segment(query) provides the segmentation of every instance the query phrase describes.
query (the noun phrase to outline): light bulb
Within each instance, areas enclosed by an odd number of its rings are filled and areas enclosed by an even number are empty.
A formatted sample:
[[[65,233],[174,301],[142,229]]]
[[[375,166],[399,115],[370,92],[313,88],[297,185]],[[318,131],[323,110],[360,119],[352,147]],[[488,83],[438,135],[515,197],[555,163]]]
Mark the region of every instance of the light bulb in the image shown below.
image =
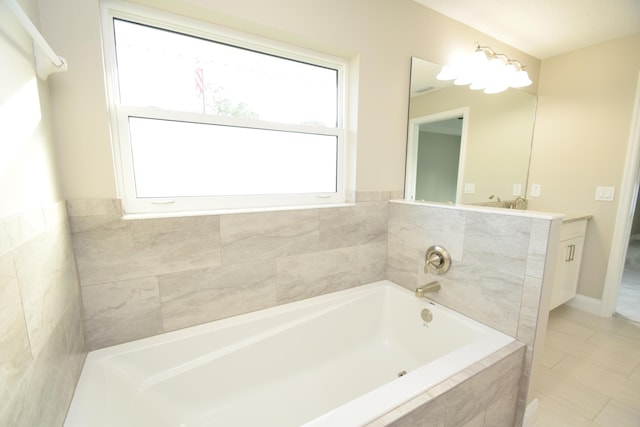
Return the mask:
[[[510,86],[515,88],[524,87],[528,86],[532,84],[532,81],[530,79],[526,70],[521,70],[517,72],[516,73],[510,85]]]
[[[457,78],[457,72],[451,67],[444,65],[441,70],[436,77],[436,79],[445,81],[448,80],[452,80],[456,78]]]
[[[484,91],[484,93],[489,94],[494,94],[502,92],[508,89],[508,84],[504,83],[497,83],[490,86],[488,86]]]

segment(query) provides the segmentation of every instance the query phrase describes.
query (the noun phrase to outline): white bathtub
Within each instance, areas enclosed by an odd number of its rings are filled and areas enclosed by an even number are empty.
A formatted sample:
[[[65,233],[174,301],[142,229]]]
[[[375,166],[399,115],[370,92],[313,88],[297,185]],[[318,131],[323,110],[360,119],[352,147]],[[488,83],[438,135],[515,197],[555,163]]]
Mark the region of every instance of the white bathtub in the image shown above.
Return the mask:
[[[64,427],[97,427],[312,426],[360,426],[377,418],[465,368],[512,342],[512,338],[424,299],[418,299],[411,292],[388,281],[380,282],[164,334],[91,352],[87,358]],[[420,318],[423,307],[432,310],[433,320],[427,324]]]

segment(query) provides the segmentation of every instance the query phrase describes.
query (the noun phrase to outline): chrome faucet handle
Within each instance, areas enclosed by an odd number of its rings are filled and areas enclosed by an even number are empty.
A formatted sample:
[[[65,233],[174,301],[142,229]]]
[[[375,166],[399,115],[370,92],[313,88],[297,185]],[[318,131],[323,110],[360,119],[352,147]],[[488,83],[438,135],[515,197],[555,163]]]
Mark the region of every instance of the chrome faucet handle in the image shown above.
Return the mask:
[[[443,247],[435,245],[428,248],[425,257],[424,273],[442,274],[448,271],[451,266],[451,257],[448,251]]]

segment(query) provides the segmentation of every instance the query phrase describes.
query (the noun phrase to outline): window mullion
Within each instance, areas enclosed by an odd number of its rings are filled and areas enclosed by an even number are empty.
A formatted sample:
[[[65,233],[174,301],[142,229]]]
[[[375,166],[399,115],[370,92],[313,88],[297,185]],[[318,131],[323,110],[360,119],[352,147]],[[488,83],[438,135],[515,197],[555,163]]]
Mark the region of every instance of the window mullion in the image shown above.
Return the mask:
[[[132,117],[153,118],[165,120],[196,123],[202,123],[216,125],[231,126],[258,129],[283,131],[308,134],[330,135],[342,136],[343,132],[340,128],[282,123],[271,122],[252,119],[230,117],[199,113],[167,110],[155,107],[149,107],[129,106],[119,105],[118,109],[120,117]]]

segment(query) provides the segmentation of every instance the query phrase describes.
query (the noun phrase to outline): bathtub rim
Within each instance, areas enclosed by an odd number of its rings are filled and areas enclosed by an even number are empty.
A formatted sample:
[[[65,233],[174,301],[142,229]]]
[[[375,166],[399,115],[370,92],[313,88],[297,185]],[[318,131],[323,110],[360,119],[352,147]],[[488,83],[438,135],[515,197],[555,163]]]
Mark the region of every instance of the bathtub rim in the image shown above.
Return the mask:
[[[127,353],[152,348],[167,342],[192,338],[209,332],[259,320],[267,313],[273,315],[297,311],[303,308],[338,300],[352,300],[379,288],[384,289],[390,287],[413,298],[413,292],[389,280],[381,280],[360,286],[317,296],[252,312],[246,313],[156,335],[91,351],[87,356],[84,366],[90,366],[90,369],[99,369],[100,365],[111,358],[126,355]],[[310,427],[322,426],[359,425],[370,423],[409,404],[422,396],[427,396],[432,388],[449,378],[413,388],[417,390],[390,404],[386,404],[383,393],[376,393],[379,388],[392,389],[403,388],[404,384],[418,377],[417,375],[408,375],[376,388],[304,424]],[[504,338],[505,342],[497,351],[509,346],[516,339],[489,326],[446,307],[430,299],[428,303],[440,310],[470,322],[476,327],[488,330]],[[372,395],[377,408],[384,409],[362,416],[369,411],[357,410],[371,405]],[[93,387],[82,383],[82,374],[75,394],[82,393],[83,389]],[[447,364],[451,361],[442,361],[437,359],[415,370],[417,371],[435,363]],[[455,375],[472,366],[467,364],[464,368],[456,367]],[[475,366],[487,358],[490,354],[475,362]],[[71,406],[66,418],[72,416]]]

